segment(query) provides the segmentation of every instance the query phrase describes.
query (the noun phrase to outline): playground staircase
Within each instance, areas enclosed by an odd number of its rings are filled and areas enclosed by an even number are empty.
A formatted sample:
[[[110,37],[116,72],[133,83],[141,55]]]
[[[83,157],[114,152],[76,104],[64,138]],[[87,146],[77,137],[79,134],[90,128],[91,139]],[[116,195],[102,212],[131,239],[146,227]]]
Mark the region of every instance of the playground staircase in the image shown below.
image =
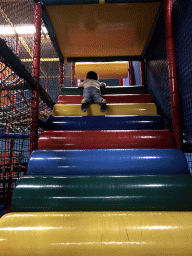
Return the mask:
[[[81,112],[80,104],[82,97],[82,88],[63,88],[59,99],[46,123],[47,130],[42,133],[39,138],[39,149],[32,153],[28,165],[28,175],[20,179],[16,185],[12,200],[12,213],[3,216],[0,222],[0,242],[5,256],[11,251],[11,255],[20,255],[21,250],[23,255],[163,255],[190,255],[192,251],[192,214],[192,177],[189,172],[185,156],[181,150],[177,149],[172,132],[164,127],[162,117],[158,115],[155,104],[151,102],[150,95],[146,94],[144,86],[135,86],[131,87],[117,87],[105,88],[102,92],[108,103],[106,112],[100,113],[100,105],[94,104],[90,105],[85,113]]]

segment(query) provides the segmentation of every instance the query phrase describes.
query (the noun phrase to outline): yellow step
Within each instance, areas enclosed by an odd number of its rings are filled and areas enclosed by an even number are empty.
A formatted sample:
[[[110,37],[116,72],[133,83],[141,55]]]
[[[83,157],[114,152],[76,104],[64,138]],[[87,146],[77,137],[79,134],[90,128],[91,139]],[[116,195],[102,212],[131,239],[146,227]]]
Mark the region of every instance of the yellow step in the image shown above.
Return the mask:
[[[192,212],[40,212],[18,213],[5,214],[0,220],[0,256],[33,256],[37,255],[52,256],[59,256],[63,255],[74,256],[89,256],[96,255],[102,256],[106,255],[125,256],[129,255],[136,256],[140,255],[144,256],[181,255],[192,255]]]
[[[107,104],[107,108],[105,112],[100,112],[100,105],[98,104],[93,104],[89,105],[86,112],[82,112],[81,108],[81,104],[77,104],[73,105],[69,104],[55,104],[53,108],[52,115],[55,116],[86,116],[107,115],[157,115],[157,111],[156,107],[154,103],[126,103],[122,104]]]

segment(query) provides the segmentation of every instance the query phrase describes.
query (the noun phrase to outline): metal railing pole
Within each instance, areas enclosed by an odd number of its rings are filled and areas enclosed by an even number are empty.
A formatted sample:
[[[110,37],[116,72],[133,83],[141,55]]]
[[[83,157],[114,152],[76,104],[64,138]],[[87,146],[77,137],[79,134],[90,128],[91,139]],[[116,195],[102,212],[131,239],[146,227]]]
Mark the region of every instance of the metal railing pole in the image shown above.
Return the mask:
[[[40,63],[40,54],[41,34],[41,28],[42,10],[42,6],[40,3],[36,3],[35,5],[34,18],[34,24],[35,28],[34,39],[33,60],[33,75],[39,83]],[[31,97],[32,104],[31,109],[31,121],[30,142],[30,154],[31,154],[33,150],[37,150],[38,148],[38,128],[39,108],[39,92],[38,83],[36,87],[36,88],[32,90]]]
[[[177,75],[176,58],[175,41],[173,35],[173,30],[172,9],[172,0],[163,0],[164,12],[165,33],[166,43],[166,48],[168,64],[169,78],[169,82],[170,96],[171,104],[172,120],[173,134],[175,138],[177,148],[181,149],[182,147],[182,139],[181,124],[179,106],[179,97],[178,86]]]

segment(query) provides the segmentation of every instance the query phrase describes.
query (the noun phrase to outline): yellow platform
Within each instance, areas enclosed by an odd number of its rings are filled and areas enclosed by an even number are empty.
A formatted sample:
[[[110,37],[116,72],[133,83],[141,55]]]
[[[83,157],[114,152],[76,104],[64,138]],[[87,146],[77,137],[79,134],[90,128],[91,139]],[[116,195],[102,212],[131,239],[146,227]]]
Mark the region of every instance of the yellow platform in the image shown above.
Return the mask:
[[[192,255],[192,212],[65,212],[49,212],[45,213],[42,212],[38,213],[13,213],[4,215],[0,220],[0,256],[33,256],[37,255],[54,256],[59,256],[63,255],[72,256],[100,256],[113,255],[118,256],[129,255],[133,256],[144,255],[148,256],[183,255]]]
[[[96,57],[141,56],[145,48],[154,24],[161,7],[161,1],[157,2],[143,3],[128,3],[87,4],[59,5],[45,6],[45,10],[50,21],[62,55],[69,61],[68,58],[75,57],[79,58],[92,57]]]
[[[100,112],[100,105],[98,104],[93,104],[89,105],[86,112],[82,112],[81,108],[81,104],[77,104],[73,105],[69,104],[55,104],[53,108],[52,115],[55,116],[85,116],[106,115],[157,115],[157,111],[156,107],[154,103],[127,103],[123,104],[107,104],[107,108],[105,112]]]

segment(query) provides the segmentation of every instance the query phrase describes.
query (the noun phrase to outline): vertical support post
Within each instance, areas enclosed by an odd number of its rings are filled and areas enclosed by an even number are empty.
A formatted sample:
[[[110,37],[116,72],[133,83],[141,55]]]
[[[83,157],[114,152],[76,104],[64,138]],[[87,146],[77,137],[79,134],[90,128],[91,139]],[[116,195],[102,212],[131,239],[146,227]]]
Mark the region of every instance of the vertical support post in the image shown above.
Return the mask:
[[[119,86],[122,86],[123,84],[123,79],[119,79]]]
[[[145,64],[144,60],[141,60],[140,63],[140,71],[141,81],[141,85],[145,86]]]
[[[8,154],[9,148],[9,141],[10,140],[6,139],[5,148],[5,154],[9,155]],[[9,133],[9,129],[7,127],[6,130],[6,134]]]
[[[19,37],[20,36],[16,35],[16,55],[19,56],[20,46],[20,42]]]
[[[10,201],[11,204],[12,189],[11,187],[12,183],[13,167],[14,161],[14,157],[13,159],[14,155],[14,145],[15,141],[12,139],[11,138],[10,153],[10,171],[8,181],[8,197]]]
[[[173,130],[173,134],[176,140],[176,144],[177,148],[181,149],[182,147],[182,142],[181,123],[180,119],[179,102],[178,83],[177,78],[176,57],[175,45],[175,41],[173,35],[173,31],[172,10],[172,0],[165,0],[163,1],[164,13],[165,31],[166,45],[167,58],[168,62],[169,80],[170,98],[171,102],[172,122]]]
[[[61,90],[64,86],[64,62],[60,62],[60,93],[61,91]]]
[[[71,69],[71,87],[74,87],[75,85],[75,62],[72,62]]]
[[[20,42],[19,37],[20,36],[16,35],[16,54],[19,58],[20,46]],[[13,102],[15,105],[16,103],[16,95],[17,91],[14,91]]]
[[[45,87],[45,91],[48,92],[48,78],[46,76],[45,80],[46,79]],[[47,107],[45,107],[45,111],[47,111]]]
[[[6,214],[7,213],[11,212],[11,206],[12,190],[12,183],[14,162],[14,145],[15,141],[12,139],[11,138],[10,147],[10,160],[6,163],[10,165],[10,171],[6,173],[5,183],[9,184],[8,185],[7,192],[7,196],[6,201],[7,199],[8,205],[6,210]],[[5,193],[5,188],[3,185],[3,193]],[[5,194],[4,195],[5,197]]]
[[[42,10],[42,6],[40,3],[36,3],[35,5],[34,18],[34,24],[35,28],[34,39],[33,60],[33,75],[39,83],[40,63],[40,54],[41,34],[41,26]],[[38,148],[38,125],[39,105],[39,90],[38,86],[32,91],[31,96],[32,103],[31,106],[31,121],[30,142],[30,154],[31,154],[33,150],[37,150]]]
[[[129,61],[129,85],[132,86],[134,85],[134,76],[133,65],[132,61]]]

